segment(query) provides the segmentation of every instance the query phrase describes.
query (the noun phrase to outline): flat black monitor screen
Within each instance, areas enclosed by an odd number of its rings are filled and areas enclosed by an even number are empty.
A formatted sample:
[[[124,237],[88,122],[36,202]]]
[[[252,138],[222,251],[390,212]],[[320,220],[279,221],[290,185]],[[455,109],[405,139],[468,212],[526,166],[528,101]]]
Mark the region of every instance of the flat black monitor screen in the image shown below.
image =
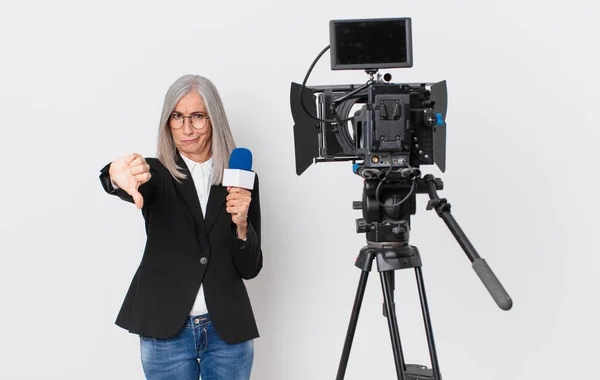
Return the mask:
[[[337,20],[330,21],[331,70],[351,69],[371,69],[412,67],[412,51],[411,18],[396,18],[394,19]]]

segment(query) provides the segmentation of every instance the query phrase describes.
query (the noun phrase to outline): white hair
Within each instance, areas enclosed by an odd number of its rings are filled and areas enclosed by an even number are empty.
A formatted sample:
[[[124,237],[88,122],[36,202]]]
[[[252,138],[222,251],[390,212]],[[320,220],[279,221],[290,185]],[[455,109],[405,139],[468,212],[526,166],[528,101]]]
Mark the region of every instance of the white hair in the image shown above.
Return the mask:
[[[231,152],[235,148],[235,144],[221,98],[217,89],[209,79],[196,75],[184,75],[175,81],[166,93],[163,106],[159,127],[157,146],[157,153],[158,159],[177,181],[186,177],[181,168],[177,165],[176,148],[169,125],[169,117],[181,99],[192,91],[197,91],[203,100],[212,126],[212,132],[211,151],[213,159],[213,168],[212,185],[218,185],[222,183],[223,172],[227,165]]]

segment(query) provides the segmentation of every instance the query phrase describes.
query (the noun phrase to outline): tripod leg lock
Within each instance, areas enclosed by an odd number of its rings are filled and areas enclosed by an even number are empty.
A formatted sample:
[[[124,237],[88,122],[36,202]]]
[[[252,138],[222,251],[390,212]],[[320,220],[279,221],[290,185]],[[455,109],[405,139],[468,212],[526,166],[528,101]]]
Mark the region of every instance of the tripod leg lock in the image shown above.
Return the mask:
[[[435,199],[429,200],[426,209],[429,210],[435,209],[438,214],[441,214],[445,212],[450,212],[451,210],[451,206],[448,202],[446,198],[443,198],[439,199]]]
[[[386,310],[386,308],[385,301],[382,305],[383,315],[385,318],[389,318],[388,314]],[[394,309],[394,311],[396,307],[395,302],[392,305],[392,309]]]

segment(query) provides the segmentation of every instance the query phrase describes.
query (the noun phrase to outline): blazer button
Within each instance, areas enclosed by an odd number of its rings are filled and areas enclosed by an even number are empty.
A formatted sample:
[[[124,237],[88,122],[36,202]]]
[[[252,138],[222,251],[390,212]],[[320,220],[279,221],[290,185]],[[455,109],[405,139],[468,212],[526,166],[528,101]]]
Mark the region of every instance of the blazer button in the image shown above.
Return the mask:
[[[200,263],[204,265],[207,264],[208,260],[206,257],[203,257],[200,259]]]

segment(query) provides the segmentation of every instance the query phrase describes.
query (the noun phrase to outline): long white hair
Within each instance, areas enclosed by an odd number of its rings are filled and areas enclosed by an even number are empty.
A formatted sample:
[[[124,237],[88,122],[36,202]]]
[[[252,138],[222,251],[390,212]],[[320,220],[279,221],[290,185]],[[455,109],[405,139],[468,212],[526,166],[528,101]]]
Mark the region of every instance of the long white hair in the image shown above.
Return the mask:
[[[169,124],[169,118],[181,98],[193,91],[197,91],[203,100],[212,126],[212,132],[211,151],[213,159],[213,168],[212,185],[218,185],[222,183],[223,170],[227,167],[230,154],[235,147],[235,143],[230,128],[219,92],[211,81],[203,76],[193,75],[184,75],[176,80],[170,87],[165,96],[159,127],[157,145],[157,158],[169,171],[174,178],[178,180],[184,179],[186,175],[182,172],[182,168],[177,165],[177,150]]]

